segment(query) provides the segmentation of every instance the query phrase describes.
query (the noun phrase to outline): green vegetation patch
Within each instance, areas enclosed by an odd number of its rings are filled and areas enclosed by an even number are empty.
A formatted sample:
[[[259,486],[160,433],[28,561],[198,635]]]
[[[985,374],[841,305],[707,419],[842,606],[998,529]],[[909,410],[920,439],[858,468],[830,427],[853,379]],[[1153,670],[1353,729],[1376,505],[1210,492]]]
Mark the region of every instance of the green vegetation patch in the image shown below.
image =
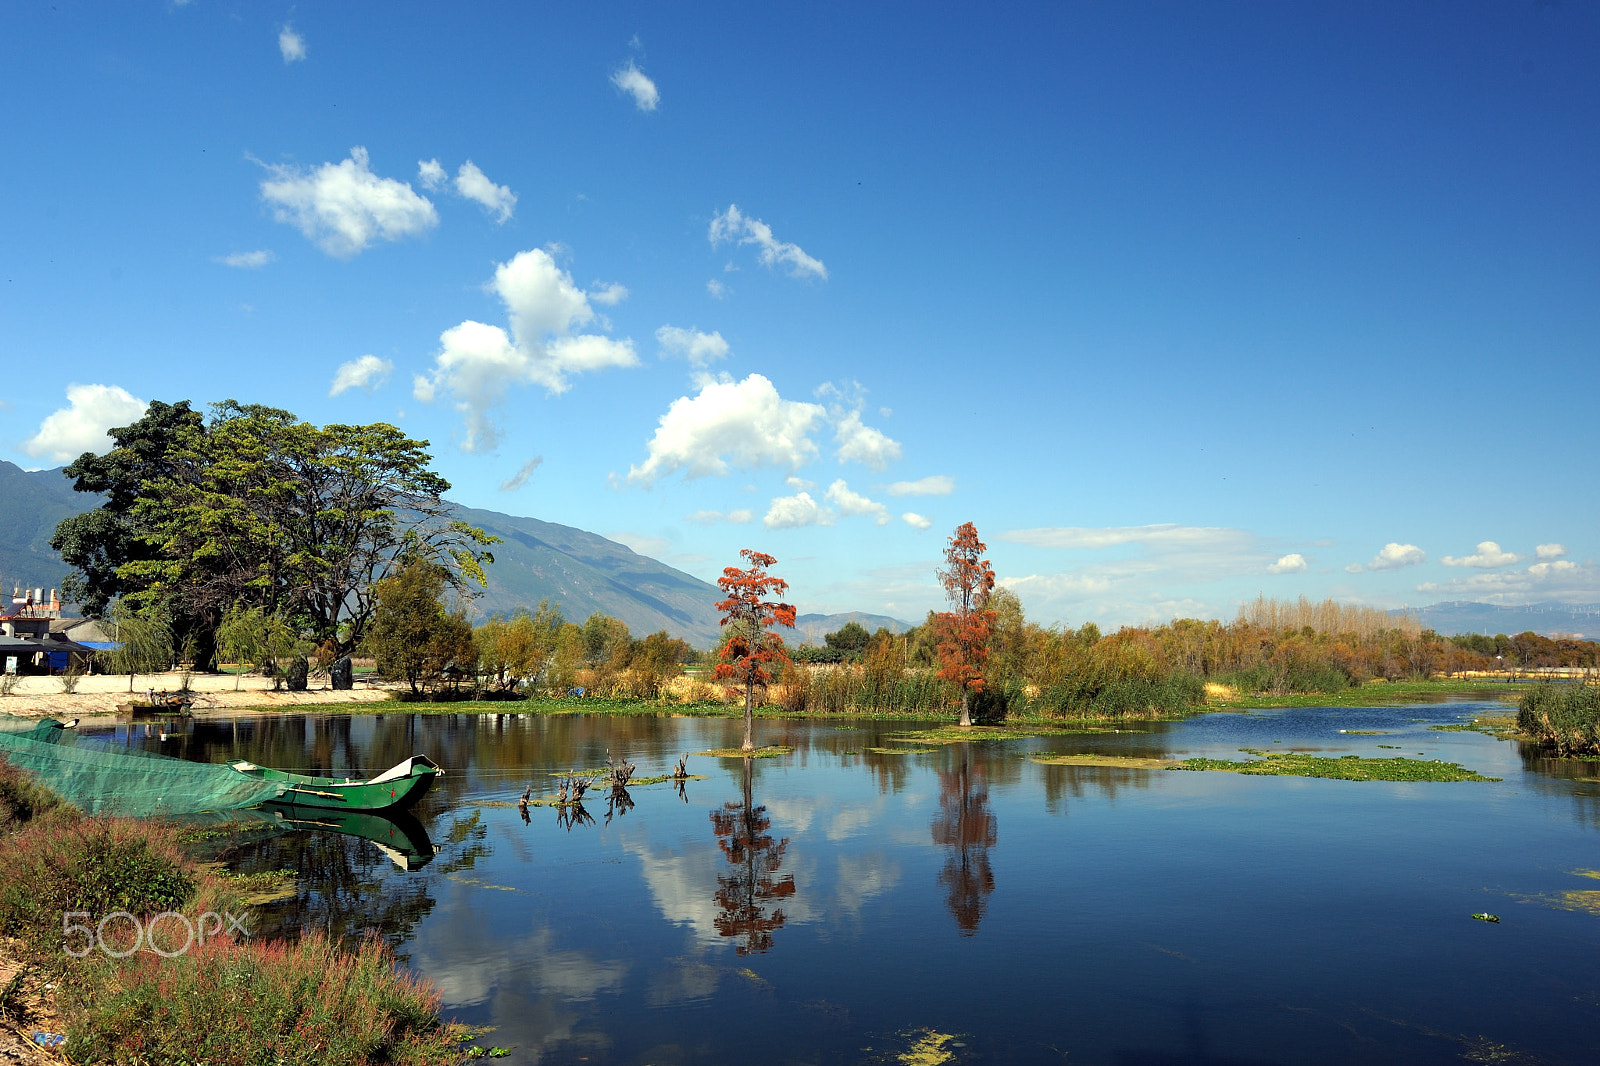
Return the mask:
[[[1159,758],[1104,755],[1089,753],[1077,753],[1073,754],[1041,755],[1032,757],[1032,761],[1045,765],[1103,766],[1138,769],[1157,769],[1174,768],[1177,764],[1176,760]]]
[[[1349,735],[1387,735],[1392,731],[1384,730],[1353,730],[1341,729],[1338,733]]]
[[[1259,760],[1238,762],[1200,757],[1184,760],[1167,767],[1174,770],[1217,771],[1254,775],[1310,777],[1358,781],[1445,782],[1468,781],[1497,781],[1501,779],[1482,776],[1455,763],[1402,757],[1370,758],[1354,755],[1339,757],[1324,757],[1295,752],[1267,753],[1242,748],[1248,754],[1262,756]]]
[[[930,754],[940,750],[939,748],[915,746],[904,746],[900,747],[870,747],[866,750],[875,754],[888,755],[913,755]]]
[[[897,743],[945,744],[975,741],[1014,740],[1069,733],[1094,733],[1113,732],[1109,729],[1094,729],[1064,730],[1046,726],[1019,728],[1012,726],[979,726],[940,725],[929,729],[909,731],[897,731],[886,735],[886,740]]]
[[[1249,693],[1213,698],[1212,706],[1221,709],[1317,707],[1378,707],[1405,704],[1436,703],[1452,699],[1513,702],[1529,689],[1528,684],[1498,683],[1491,686],[1473,680],[1439,679],[1423,681],[1408,681],[1374,684],[1332,692],[1287,693],[1283,694]]]
[[[737,748],[714,749],[697,753],[698,756],[720,758],[771,758],[792,754],[793,748],[785,745],[772,745],[759,748],[747,752]]]

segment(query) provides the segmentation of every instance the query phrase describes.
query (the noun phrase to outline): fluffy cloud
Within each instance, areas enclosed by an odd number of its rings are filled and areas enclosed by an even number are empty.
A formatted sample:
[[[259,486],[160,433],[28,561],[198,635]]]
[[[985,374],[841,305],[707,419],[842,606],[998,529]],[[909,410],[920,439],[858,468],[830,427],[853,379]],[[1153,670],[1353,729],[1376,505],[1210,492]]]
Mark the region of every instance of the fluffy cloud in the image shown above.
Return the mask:
[[[901,445],[878,430],[862,423],[859,410],[842,414],[835,423],[835,437],[838,448],[836,454],[839,462],[856,461],[877,470],[883,470],[889,462],[898,460],[901,456]]]
[[[642,111],[655,111],[659,102],[659,92],[655,83],[640,70],[631,59],[628,64],[614,72],[610,80],[615,87],[631,95],[638,109]]]
[[[1389,542],[1364,566],[1358,563],[1349,565],[1345,568],[1348,573],[1360,573],[1364,571],[1388,571],[1425,563],[1427,558],[1425,551],[1414,545]]]
[[[35,435],[23,443],[22,450],[31,457],[54,463],[64,463],[75,459],[85,452],[105,453],[114,444],[107,432],[111,428],[129,425],[144,415],[147,405],[120,387],[95,384],[88,385],[70,384],[66,390],[68,406],[54,412],[43,419]]]
[[[1276,574],[1303,573],[1308,569],[1307,561],[1301,553],[1291,553],[1280,557],[1276,562],[1271,564],[1266,568],[1269,573]]]
[[[783,400],[769,379],[753,373],[742,381],[706,381],[696,397],[681,397],[672,403],[647,446],[649,455],[644,464],[630,467],[628,482],[649,486],[661,477],[682,469],[688,477],[726,474],[733,468],[748,470],[769,467],[795,469],[816,458],[818,448],[809,436],[826,415],[822,405]]]
[[[718,279],[712,278],[707,281],[706,286],[708,294],[717,299],[724,299],[728,291],[726,286]]]
[[[1424,583],[1417,590],[1456,599],[1504,605],[1521,605],[1543,602],[1556,602],[1572,604],[1590,604],[1600,597],[1600,570],[1592,562],[1576,563],[1562,558],[1533,563],[1525,568],[1479,573],[1442,583]]]
[[[1065,549],[1099,549],[1129,544],[1166,548],[1196,548],[1236,543],[1241,536],[1249,536],[1241,531],[1222,527],[1193,527],[1174,524],[1153,524],[1133,527],[1045,527],[1010,531],[1000,534],[1002,540],[1038,547]]]
[[[1490,540],[1478,543],[1476,554],[1464,557],[1445,556],[1440,560],[1444,565],[1458,567],[1469,567],[1481,569],[1492,569],[1499,568],[1519,562],[1522,557],[1513,553],[1503,551],[1497,543]]]
[[[1547,543],[1536,546],[1535,553],[1537,558],[1541,560],[1558,559],[1567,553],[1565,546],[1558,543]]]
[[[437,214],[431,201],[415,192],[409,184],[378,176],[371,172],[366,148],[354,147],[348,160],[305,170],[287,165],[268,166],[271,177],[260,183],[263,199],[274,206],[276,220],[292,224],[328,254],[342,258],[353,257],[378,238],[392,241],[427,231],[438,223]]]
[[[903,521],[914,528],[921,530],[925,530],[931,527],[932,523],[931,519],[913,512],[906,512],[901,516]]]
[[[462,448],[468,452],[494,448],[499,434],[490,414],[513,383],[542,384],[551,395],[567,391],[569,375],[609,368],[639,365],[632,341],[572,332],[595,320],[587,296],[542,248],[525,251],[497,267],[491,287],[504,303],[511,331],[471,320],[445,331],[432,373],[415,377],[413,392],[418,399],[430,403],[443,391],[453,394],[467,426]]]
[[[352,388],[360,388],[372,391],[384,384],[393,369],[393,362],[368,354],[339,365],[328,395],[331,399]]]
[[[769,529],[795,528],[817,525],[832,525],[835,515],[831,509],[821,506],[807,492],[801,492],[793,496],[777,497],[772,500],[768,511],[763,520],[764,526]]]
[[[714,247],[727,241],[740,245],[752,244],[758,247],[758,261],[767,266],[786,265],[792,277],[825,279],[829,276],[823,263],[805,252],[796,244],[777,241],[770,227],[760,220],[742,214],[736,205],[730,205],[728,209],[712,219],[709,230],[709,240]]]
[[[520,467],[518,471],[499,485],[500,491],[515,491],[523,486],[542,463],[542,456],[535,456]]]
[[[663,324],[656,332],[655,336],[664,354],[677,356],[687,359],[692,366],[703,367],[709,363],[726,357],[730,350],[728,343],[717,331],[708,334],[693,328],[687,329]]]
[[[943,475],[935,475],[911,481],[898,481],[890,484],[887,490],[889,495],[898,497],[905,496],[944,496],[953,492],[955,484],[951,477]]]
[[[503,224],[511,218],[518,197],[508,186],[498,185],[491,181],[472,161],[468,160],[459,168],[454,184],[458,194],[481,205],[493,216],[498,224]]]
[[[429,190],[438,190],[448,179],[447,172],[436,158],[425,161],[419,161],[418,182],[425,188]]]
[[[701,510],[685,516],[685,520],[693,524],[707,526],[723,523],[734,524],[745,524],[753,520],[754,512],[747,509],[737,509],[726,513],[715,510]]]
[[[257,250],[255,251],[235,253],[225,256],[217,257],[214,261],[230,267],[242,269],[258,269],[276,260],[276,254],[269,250]]]
[[[877,525],[886,525],[892,520],[884,505],[850,490],[845,480],[839,478],[831,484],[825,495],[826,499],[839,509],[840,513],[847,516],[859,515],[872,517]]]
[[[619,283],[606,284],[596,281],[588,292],[591,303],[606,306],[613,306],[621,303],[630,295],[630,291],[623,285]]]
[[[305,60],[307,54],[304,37],[287,24],[281,28],[278,38],[278,43],[284,64]]]

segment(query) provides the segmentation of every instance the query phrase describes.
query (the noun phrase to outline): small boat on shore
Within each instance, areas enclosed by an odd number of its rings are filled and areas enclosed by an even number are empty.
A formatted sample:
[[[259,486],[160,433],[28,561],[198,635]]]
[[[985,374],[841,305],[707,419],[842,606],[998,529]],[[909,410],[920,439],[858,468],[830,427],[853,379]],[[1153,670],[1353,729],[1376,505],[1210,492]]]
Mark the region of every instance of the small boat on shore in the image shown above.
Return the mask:
[[[352,811],[380,811],[411,806],[426,793],[443,771],[426,756],[417,755],[407,759],[381,774],[365,780],[318,777],[295,774],[242,761],[229,764],[235,771],[262,781],[283,786],[280,794],[268,803],[282,806],[325,808]]]

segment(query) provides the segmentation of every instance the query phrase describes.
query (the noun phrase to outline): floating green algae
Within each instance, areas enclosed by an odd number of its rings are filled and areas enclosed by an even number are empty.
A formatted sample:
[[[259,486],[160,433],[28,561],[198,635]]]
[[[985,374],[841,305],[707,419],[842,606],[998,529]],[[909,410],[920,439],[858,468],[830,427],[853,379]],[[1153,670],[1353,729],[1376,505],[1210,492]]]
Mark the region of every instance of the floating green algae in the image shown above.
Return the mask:
[[[1168,769],[1181,770],[1233,772],[1248,775],[1294,776],[1359,781],[1432,782],[1497,781],[1501,779],[1480,775],[1457,764],[1442,761],[1401,757],[1371,758],[1354,755],[1327,757],[1294,752],[1268,753],[1242,748],[1245,753],[1262,757],[1249,761],[1231,761],[1197,757],[1174,764]]]

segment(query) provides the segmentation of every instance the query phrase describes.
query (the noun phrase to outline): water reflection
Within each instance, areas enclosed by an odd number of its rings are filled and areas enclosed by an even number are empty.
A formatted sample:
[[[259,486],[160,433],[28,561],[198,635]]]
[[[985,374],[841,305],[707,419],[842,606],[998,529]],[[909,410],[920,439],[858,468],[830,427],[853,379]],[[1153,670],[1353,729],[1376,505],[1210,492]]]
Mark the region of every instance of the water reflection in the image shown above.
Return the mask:
[[[769,832],[772,823],[765,807],[753,804],[752,759],[742,759],[742,800],[726,802],[722,809],[709,812],[719,847],[732,870],[717,875],[718,889],[713,898],[720,911],[713,923],[722,937],[743,938],[735,949],[740,956],[767,951],[773,945],[772,933],[786,922],[786,914],[776,903],[794,896],[797,888],[792,874],[777,878],[790,838],[774,838]]]
[[[938,774],[940,812],[931,825],[933,843],[946,849],[947,855],[937,882],[947,888],[946,904],[963,936],[975,935],[986,906],[987,898],[994,890],[994,879],[988,851],[997,844],[997,817],[990,808],[984,767],[972,760],[968,744],[962,743],[954,753],[959,761],[956,768]]]

